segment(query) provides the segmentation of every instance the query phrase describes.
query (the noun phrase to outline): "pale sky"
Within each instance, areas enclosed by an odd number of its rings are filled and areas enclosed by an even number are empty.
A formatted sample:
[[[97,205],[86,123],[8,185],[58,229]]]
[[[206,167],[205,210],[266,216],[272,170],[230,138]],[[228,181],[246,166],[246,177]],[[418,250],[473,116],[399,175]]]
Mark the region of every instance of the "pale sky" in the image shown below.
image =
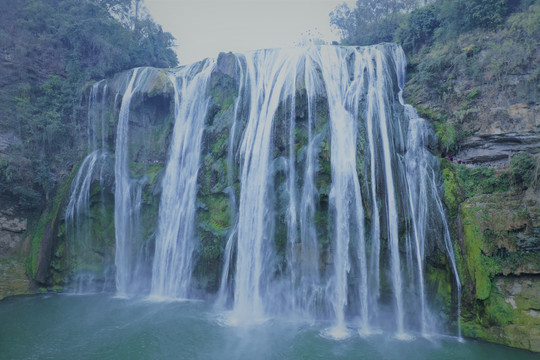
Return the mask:
[[[188,64],[209,57],[216,57],[219,52],[243,52],[262,48],[293,47],[302,40],[302,34],[311,34],[328,42],[339,39],[337,33],[331,31],[328,14],[338,5],[345,2],[354,7],[355,1],[333,0],[195,0],[145,0],[145,4],[155,21],[163,26],[163,30],[172,33],[178,46],[176,50],[181,64]]]

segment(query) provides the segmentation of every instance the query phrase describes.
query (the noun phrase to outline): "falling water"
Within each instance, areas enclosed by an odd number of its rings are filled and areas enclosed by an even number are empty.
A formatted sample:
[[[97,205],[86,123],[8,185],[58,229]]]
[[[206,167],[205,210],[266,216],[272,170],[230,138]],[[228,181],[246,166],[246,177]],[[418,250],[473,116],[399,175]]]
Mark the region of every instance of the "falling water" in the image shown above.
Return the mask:
[[[288,119],[288,154],[286,182],[287,186],[287,194],[289,199],[286,214],[287,224],[288,256],[289,261],[287,263],[291,279],[290,284],[290,292],[294,295],[295,289],[295,281],[297,274],[296,267],[294,263],[298,236],[297,202],[296,167],[296,158],[295,135],[296,126],[295,122],[296,114],[295,108],[296,102],[295,92],[293,90],[290,97],[287,101]],[[296,89],[296,77],[290,81],[292,89]],[[292,307],[296,308],[296,297],[291,295]]]
[[[413,164],[433,160],[423,142],[403,141],[402,120],[409,129],[409,138],[417,137],[416,126],[403,102],[400,92],[396,98],[388,98],[393,86],[392,76],[396,75],[401,89],[403,64],[393,48],[383,46],[357,49],[328,47],[294,50],[259,51],[246,56],[238,55],[238,69],[249,85],[241,84],[231,129],[234,135],[240,123],[238,108],[243,104],[250,109],[243,134],[239,157],[241,167],[239,209],[225,251],[219,298],[220,304],[224,304],[225,293],[234,297],[233,313],[236,321],[247,322],[266,317],[291,305],[295,313],[317,318],[318,314],[326,314],[334,319],[334,326],[327,331],[329,336],[340,338],[350,335],[349,313],[357,315],[359,331],[366,334],[384,318],[380,301],[382,267],[387,281],[392,287],[393,320],[397,337],[406,337],[406,311],[404,303],[404,270],[413,277],[407,282],[408,291],[418,294],[420,305],[417,310],[407,310],[417,314],[421,332],[426,334],[429,315],[425,293],[424,278],[425,217],[429,216],[424,205],[437,189],[420,190],[413,186],[396,193],[396,183],[430,185],[425,181],[406,177]],[[286,191],[286,276],[275,278],[277,255],[273,247],[275,210],[271,190],[273,186],[271,153],[275,150],[272,144],[275,137],[286,137],[287,150],[286,167],[285,187]],[[331,233],[330,253],[332,266],[321,272],[321,259],[314,217],[318,195],[315,179],[319,170],[316,164],[321,138],[326,137],[330,145],[331,177],[329,218]],[[299,184],[295,143],[297,98],[293,91],[302,85],[306,88],[307,116],[307,142]],[[326,136],[324,129],[314,133],[315,103],[322,97],[326,99],[328,108],[329,132]],[[401,259],[398,220],[411,210],[411,234],[406,234],[408,244],[407,261]],[[286,108],[286,133],[275,133],[274,122],[278,105]],[[233,282],[228,280],[235,255],[237,259]],[[369,232],[365,227],[366,205],[370,213]],[[396,155],[407,146],[411,148],[406,157]],[[381,237],[388,240],[385,252],[381,252]],[[303,84],[296,83],[299,72],[303,72]],[[229,145],[229,168],[234,149]],[[369,250],[365,239],[369,233]],[[360,159],[357,150],[366,155]],[[363,191],[369,198],[363,200]]]
[[[229,139],[228,140],[227,163],[227,180],[229,200],[230,218],[231,223],[234,224],[229,234],[224,253],[224,260],[217,299],[216,303],[219,308],[223,308],[226,304],[229,298],[230,292],[229,275],[231,271],[231,265],[233,262],[233,256],[236,245],[238,225],[237,216],[237,203],[234,188],[234,163],[235,147],[237,136],[237,129],[240,125],[240,116],[243,98],[245,97],[245,93],[247,86],[247,78],[244,63],[237,56],[236,61],[239,71],[239,88],[238,92],[239,96],[235,99],[234,106],[234,115],[231,122]]]
[[[87,253],[90,246],[91,238],[90,232],[91,224],[89,196],[90,198],[90,188],[95,166],[99,156],[99,149],[90,153],[83,161],[76,174],[71,186],[71,193],[69,202],[66,209],[65,219],[66,225],[66,232],[69,243],[68,246],[73,257],[78,264],[71,264],[80,270],[75,277],[74,289],[78,294],[90,290],[92,286],[92,277],[82,269],[84,260],[79,258],[78,255]]]
[[[195,222],[197,178],[199,166],[201,142],[209,101],[206,94],[209,79],[216,61],[208,60],[202,64],[197,63],[181,69],[176,73],[170,75],[170,79],[174,86],[175,92],[175,122],[169,156],[162,184],[162,193],[159,211],[158,226],[152,276],[151,297],[185,298],[189,296],[192,268],[192,261],[194,246],[194,228]]]
[[[134,212],[138,208],[136,194],[139,191],[134,191],[135,184],[131,181],[128,165],[129,142],[128,133],[131,100],[136,90],[136,80],[139,73],[146,70],[138,68],[133,71],[128,85],[123,95],[119,114],[116,137],[115,186],[115,207],[114,211],[116,247],[115,256],[117,296],[124,297],[129,295],[133,268],[132,243],[136,235],[134,231],[136,225],[133,220],[138,215]]]
[[[229,64],[237,91],[232,110],[221,115],[228,133],[227,172],[223,194],[228,195],[231,224],[226,241],[221,243],[219,285],[216,302],[221,307],[233,307],[227,318],[235,325],[256,322],[278,314],[292,314],[310,319],[325,318],[333,323],[324,335],[342,339],[356,331],[365,335],[380,328],[391,329],[401,339],[418,330],[423,336],[435,330],[426,292],[425,265],[428,245],[436,242],[436,228],[444,235],[444,248],[450,261],[460,297],[460,284],[451,241],[439,192],[437,160],[427,150],[434,132],[402,98],[405,72],[405,56],[398,46],[381,45],[366,48],[332,47],[312,47],[305,49],[264,50],[234,55],[234,61]],[[152,263],[150,295],[155,298],[187,298],[193,296],[193,275],[198,244],[196,222],[197,200],[197,181],[205,136],[205,123],[212,112],[211,81],[219,60],[206,60],[166,73],[173,88],[175,104],[174,123],[166,166],[163,174]],[[130,109],[132,97],[143,90],[146,69],[135,69],[123,94],[118,121],[116,139],[115,187],[116,285],[119,296],[131,295],[135,268],[139,267],[134,244],[138,237],[137,225],[142,195],[141,182],[131,178],[128,165]],[[73,213],[83,188],[89,170],[85,170],[75,179],[69,214]],[[99,151],[84,161],[81,169],[93,169],[99,160]],[[103,142],[105,125],[101,123]],[[97,134],[99,126],[90,131]]]
[[[98,136],[100,132],[103,139],[103,130],[99,131],[98,128],[103,126],[106,111],[107,82],[103,80],[91,86],[88,101],[88,124],[87,128],[88,146],[88,154],[81,164],[72,182],[70,191],[71,195],[65,212],[66,233],[73,264],[78,270],[74,277],[70,286],[78,293],[95,290],[94,285],[95,274],[85,268],[85,259],[81,258],[81,254],[88,254],[92,241],[91,235],[92,221],[90,214],[90,193],[96,165],[102,163],[99,178],[101,187],[103,182],[102,172],[105,156],[103,141],[98,149]]]
[[[461,283],[457,267],[456,260],[443,205],[440,197],[435,173],[438,169],[438,163],[431,153],[427,150],[429,137],[434,135],[426,120],[419,117],[416,111],[411,105],[405,104],[402,94],[405,83],[406,57],[401,48],[395,46],[393,50],[396,66],[399,90],[398,96],[400,104],[405,107],[405,112],[410,124],[407,142],[408,151],[405,157],[407,169],[407,177],[409,188],[409,198],[415,235],[416,255],[420,292],[422,324],[421,322],[421,330],[424,335],[427,331],[426,327],[430,325],[427,318],[427,301],[425,296],[423,267],[425,245],[427,229],[431,220],[435,218],[440,222],[444,236],[444,244],[447,256],[451,264],[451,269],[455,279],[457,296],[457,319],[458,337],[461,338],[460,316],[461,308]],[[430,207],[430,201],[435,207],[437,217],[433,213],[433,207]]]
[[[297,311],[302,312],[304,316],[314,316],[317,312],[317,305],[324,290],[320,283],[319,259],[320,255],[318,245],[317,233],[314,220],[316,203],[318,194],[315,184],[316,160],[316,154],[315,146],[321,136],[315,137],[313,133],[313,129],[316,119],[316,112],[315,99],[318,91],[322,86],[317,80],[316,67],[311,59],[306,59],[305,66],[305,82],[307,98],[307,129],[308,133],[306,155],[300,209],[300,232],[301,250],[298,258],[292,258],[288,261],[298,268],[297,277],[293,279],[293,286],[297,288],[295,301]]]
[[[347,304],[348,292],[348,284],[347,277],[351,267],[349,250],[350,242],[356,239],[358,247],[358,254],[362,277],[360,287],[362,325],[367,326],[368,310],[367,306],[366,261],[364,231],[364,215],[356,165],[357,131],[357,92],[355,88],[358,83],[359,74],[355,72],[349,80],[349,70],[346,62],[340,61],[341,55],[335,48],[325,47],[320,50],[322,74],[326,87],[330,115],[332,184],[330,195],[331,208],[334,214],[334,232],[335,245],[334,256],[333,303],[336,320],[335,326],[331,331],[331,335],[338,338],[347,336],[347,331],[345,325],[345,308]]]
[[[236,321],[257,321],[264,317],[263,299],[266,295],[264,286],[268,284],[273,258],[271,245],[273,228],[270,219],[273,212],[268,200],[268,194],[270,186],[270,157],[273,119],[281,100],[290,96],[294,90],[288,80],[295,76],[299,52],[292,53],[280,50],[255,52],[245,57],[250,88],[249,100],[250,108],[249,117],[243,136],[241,147],[241,187],[238,218],[238,235],[233,316]]]

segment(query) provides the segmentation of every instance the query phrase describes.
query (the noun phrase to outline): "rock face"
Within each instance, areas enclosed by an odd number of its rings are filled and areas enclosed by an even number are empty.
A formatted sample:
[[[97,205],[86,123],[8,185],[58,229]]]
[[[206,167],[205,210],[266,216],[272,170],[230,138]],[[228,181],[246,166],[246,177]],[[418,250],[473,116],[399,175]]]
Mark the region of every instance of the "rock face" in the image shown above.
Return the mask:
[[[527,191],[513,184],[511,172],[504,169],[510,165],[510,158],[521,151],[540,157],[540,83],[539,79],[540,47],[537,22],[529,23],[525,20],[536,18],[540,9],[536,4],[526,12],[511,16],[506,24],[495,30],[466,33],[449,41],[428,46],[411,60],[411,70],[405,93],[408,102],[417,105],[419,111],[433,122],[439,136],[440,150],[442,156],[480,165],[472,168],[468,177],[460,176],[460,165],[443,169],[445,184],[445,203],[454,222],[454,240],[458,253],[460,273],[464,289],[462,322],[464,335],[537,351],[539,339],[536,307],[530,299],[539,298],[538,287],[540,263],[539,191],[531,185]],[[518,288],[535,290],[530,291],[511,291]],[[493,167],[501,168],[494,174]],[[531,37],[523,36],[527,31]]]
[[[12,296],[33,293],[30,289],[31,282],[26,275],[24,262],[14,259],[0,259],[0,300],[8,296]]]
[[[30,282],[26,275],[24,261],[24,256],[25,250],[23,244],[23,235],[27,228],[27,219],[19,217],[14,213],[13,209],[10,208],[0,211],[0,299],[8,296],[28,293]]]
[[[512,191],[500,193],[475,195],[461,204],[460,214],[457,219],[458,241],[461,262],[460,271],[463,277],[465,291],[463,298],[464,311],[462,317],[463,335],[534,351],[540,351],[540,320],[538,316],[538,307],[540,300],[540,199],[538,191],[530,189],[526,191]]]
[[[540,276],[526,275],[520,276],[511,276],[497,277],[494,281],[496,285],[496,289],[507,304],[510,304],[511,308],[510,314],[512,315],[508,323],[504,326],[497,325],[490,327],[487,331],[494,340],[508,345],[526,349],[533,351],[540,352]]]
[[[471,163],[489,163],[495,165],[508,165],[510,159],[512,155],[525,151],[530,153],[535,154],[540,152],[540,132],[521,133],[512,132],[489,135],[485,135],[477,134],[466,139],[461,145],[461,151],[455,156],[463,161]]]
[[[15,256],[21,245],[21,234],[26,232],[27,220],[22,218],[14,217],[12,210],[8,209],[0,212],[0,256],[7,257]]]

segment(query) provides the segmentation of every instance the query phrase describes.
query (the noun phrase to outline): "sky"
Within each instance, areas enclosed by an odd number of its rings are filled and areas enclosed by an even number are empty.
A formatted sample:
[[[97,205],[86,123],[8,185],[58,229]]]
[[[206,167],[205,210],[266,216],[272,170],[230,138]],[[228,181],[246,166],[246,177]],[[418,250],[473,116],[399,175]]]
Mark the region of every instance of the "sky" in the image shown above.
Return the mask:
[[[178,57],[180,64],[189,64],[207,57],[216,57],[219,52],[242,52],[265,48],[292,47],[311,35],[330,43],[334,40],[339,40],[338,34],[330,29],[329,14],[337,5],[346,2],[353,7],[356,1],[331,0],[145,0],[145,4],[156,23],[162,25],[164,31],[171,32],[176,39]]]

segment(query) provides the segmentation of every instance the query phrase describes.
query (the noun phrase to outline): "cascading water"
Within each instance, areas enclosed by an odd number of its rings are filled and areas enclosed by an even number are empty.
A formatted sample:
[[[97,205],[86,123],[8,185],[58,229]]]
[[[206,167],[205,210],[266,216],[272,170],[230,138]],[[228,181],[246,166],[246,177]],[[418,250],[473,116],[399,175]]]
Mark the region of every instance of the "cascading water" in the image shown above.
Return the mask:
[[[360,313],[362,325],[366,328],[368,315],[367,300],[367,284],[365,244],[364,231],[364,214],[356,166],[357,132],[357,112],[358,92],[355,88],[359,85],[359,75],[355,66],[351,75],[346,62],[340,61],[342,55],[333,48],[325,47],[320,50],[320,64],[328,98],[330,123],[331,163],[332,186],[330,192],[330,199],[331,211],[334,215],[334,269],[332,299],[336,321],[335,327],[330,331],[331,336],[339,338],[347,336],[347,331],[345,325],[345,310],[348,300],[348,274],[351,270],[350,249],[350,243],[356,239],[358,249],[358,259],[361,279],[359,286],[361,306]]]
[[[227,144],[224,174],[204,173],[205,182],[224,177],[218,194],[210,195],[227,200],[225,217],[230,219],[230,226],[224,229],[203,230],[216,236],[223,233],[222,241],[214,240],[222,270],[216,277],[217,304],[232,309],[227,315],[228,323],[237,324],[256,322],[272,316],[293,314],[308,319],[324,319],[333,323],[324,334],[334,338],[350,337],[353,328],[363,335],[384,328],[403,338],[414,332],[426,334],[436,331],[426,289],[426,251],[440,243],[449,258],[459,297],[460,285],[451,241],[439,192],[437,160],[427,149],[434,132],[402,99],[405,71],[405,58],[402,49],[392,44],[363,48],[335,47],[312,47],[304,49],[263,50],[245,54],[231,54],[232,61],[222,65],[219,60],[208,60],[175,70],[165,71],[174,96],[174,122],[166,165],[161,177],[155,240],[148,247],[152,261],[149,288],[143,290],[153,298],[187,298],[192,296],[202,243],[196,211],[217,211],[215,206],[208,209],[199,197],[200,167],[213,160],[205,143],[216,140],[205,127],[217,126],[221,137],[229,137],[214,145]],[[130,105],[133,97],[145,89],[146,69],[135,69],[124,89],[118,120],[116,139],[115,190],[116,285],[119,296],[129,295],[137,265],[138,214],[143,196],[142,183],[130,174],[129,142]],[[227,103],[230,108],[219,108],[216,102],[215,87],[228,81],[234,84],[237,95]],[[73,186],[87,189],[82,172]],[[90,156],[80,169],[95,166]],[[219,71],[229,74],[229,80],[219,80]]]
[[[103,139],[98,146],[99,135],[104,139],[105,129],[106,100],[108,93],[108,83],[103,80],[91,86],[88,103],[88,154],[83,161],[76,174],[71,185],[71,195],[65,212],[66,233],[68,240],[68,247],[73,264],[78,270],[74,277],[70,286],[75,292],[79,293],[96,290],[94,282],[96,275],[87,269],[86,259],[80,257],[80,254],[87,254],[92,242],[92,217],[90,213],[90,196],[91,186],[97,165],[101,164],[99,175],[99,183],[101,187],[104,181],[102,173],[106,157],[106,153]]]
[[[424,277],[423,270],[425,242],[429,229],[437,228],[443,233],[444,245],[448,259],[450,260],[451,268],[456,284],[457,310],[457,321],[458,337],[461,338],[460,316],[461,306],[461,284],[446,216],[438,190],[436,173],[439,172],[438,162],[428,150],[429,145],[435,141],[430,140],[434,135],[426,120],[419,117],[416,111],[412,106],[405,103],[402,95],[405,84],[406,56],[401,48],[395,47],[393,51],[396,67],[399,90],[398,96],[400,104],[405,108],[405,114],[409,121],[409,132],[407,138],[407,153],[405,157],[409,195],[409,201],[411,209],[415,241],[415,250],[421,305],[421,334],[427,334],[429,326],[434,327],[427,318],[428,314],[427,303],[424,286]]]
[[[209,60],[202,64],[198,63],[184,68],[169,77],[174,86],[175,92],[175,123],[169,156],[162,185],[162,193],[159,211],[158,226],[153,265],[151,292],[151,297],[185,298],[189,296],[192,267],[193,250],[195,245],[194,236],[197,180],[204,123],[208,109],[209,100],[206,95],[209,78],[215,65],[215,61]]]
[[[245,97],[245,93],[247,86],[247,78],[245,75],[245,65],[237,56],[236,61],[239,70],[239,89],[237,98],[234,103],[234,114],[231,120],[230,133],[228,141],[227,162],[227,179],[230,214],[229,214],[231,223],[234,224],[228,235],[228,239],[226,245],[224,255],[224,263],[220,279],[220,285],[216,303],[217,307],[221,309],[225,307],[230,297],[230,291],[229,275],[231,271],[231,265],[233,261],[233,256],[236,245],[238,225],[237,216],[237,203],[234,188],[234,164],[235,146],[237,135],[237,130],[240,121],[239,116],[243,105],[241,100]]]
[[[320,140],[320,136],[313,135],[317,109],[315,101],[317,90],[322,87],[316,75],[315,64],[310,59],[305,62],[305,69],[304,73],[307,99],[307,143],[305,155],[305,164],[299,214],[300,224],[300,238],[301,248],[295,252],[293,257],[288,259],[288,263],[297,269],[293,272],[292,282],[294,301],[294,311],[299,312],[305,317],[312,317],[319,312],[316,304],[321,302],[320,298],[324,293],[324,289],[321,285],[319,266],[320,253],[314,219],[318,194],[315,184],[316,162],[316,145]]]
[[[404,337],[415,327],[424,334],[431,330],[424,283],[425,219],[431,216],[424,206],[438,191],[433,181],[418,181],[423,172],[410,173],[412,162],[432,162],[436,160],[425,148],[425,144],[409,140],[420,135],[400,94],[394,94],[394,88],[402,89],[403,59],[396,47],[381,46],[360,49],[330,47],[312,48],[299,54],[296,50],[288,54],[291,60],[269,74],[270,65],[248,61],[248,76],[252,79],[272,79],[277,82],[286,71],[290,86],[297,88],[295,81],[302,70],[307,97],[308,126],[308,141],[301,179],[302,187],[297,191],[298,163],[291,146],[295,141],[295,116],[286,117],[288,132],[284,135],[268,131],[277,116],[274,111],[261,111],[260,106],[268,101],[264,94],[266,83],[251,81],[251,115],[243,136],[244,145],[249,140],[250,147],[242,147],[242,165],[237,262],[233,292],[235,301],[233,314],[244,313],[243,320],[263,318],[289,306],[296,312],[315,318],[322,312],[336,321],[327,334],[338,338],[350,335],[348,328],[354,325],[347,320],[351,315],[359,316],[356,325],[361,333],[368,333],[385,319],[391,305],[395,331],[398,337]],[[277,225],[271,219],[276,210],[266,194],[272,183],[273,162],[267,160],[270,139],[287,135],[288,151],[286,185],[288,195],[286,226],[287,245],[286,258],[288,276],[281,277],[268,274],[276,265],[277,254],[273,248],[268,246]],[[326,136],[330,145],[331,175],[329,219],[332,265],[320,274],[322,260],[313,218],[318,194],[312,178],[317,177],[314,153],[321,152],[313,146],[319,136]],[[318,96],[327,98],[329,134],[313,133],[313,106]],[[286,84],[278,83],[271,95],[279,98],[289,115],[294,114],[296,98]],[[409,231],[408,239],[414,239],[414,246],[409,246],[402,260],[400,245],[400,231]],[[391,285],[392,301],[380,298],[382,278]],[[421,300],[418,309],[405,293],[405,280],[408,291]],[[411,218],[410,229],[400,230],[399,218]],[[266,117],[257,120],[258,129],[253,126],[253,109]],[[445,224],[444,213],[439,212],[432,222]],[[283,52],[275,51],[272,65],[279,63]],[[231,260],[231,247],[227,244],[227,269]],[[415,184],[396,192],[397,184]],[[223,276],[221,293],[230,284]],[[403,135],[409,126],[411,120],[407,144]],[[369,214],[369,226],[365,227],[366,210]],[[296,202],[297,193],[302,194],[299,207]],[[257,173],[247,175],[254,164]],[[253,55],[261,57],[269,54],[263,52]],[[300,231],[298,237],[296,222],[298,218]],[[281,307],[275,304],[277,298],[283,303]],[[398,85],[391,79],[399,76]],[[387,241],[381,247],[381,239]]]
[[[248,100],[250,108],[248,121],[243,136],[240,153],[241,159],[241,186],[238,217],[238,232],[233,316],[234,320],[241,322],[259,320],[265,316],[264,301],[270,294],[266,293],[274,258],[271,242],[273,237],[272,210],[268,197],[271,184],[271,147],[273,119],[282,99],[291,96],[294,89],[288,80],[296,74],[299,52],[293,53],[278,50],[256,52],[245,57],[250,92]]]
[[[137,266],[137,244],[140,236],[139,223],[140,210],[142,198],[142,184],[131,178],[129,167],[129,125],[131,112],[130,107],[132,98],[147,82],[149,75],[149,68],[135,68],[123,95],[119,113],[116,136],[114,173],[115,177],[115,187],[114,196],[115,200],[114,213],[116,247],[115,252],[116,282],[117,296],[126,297],[136,293],[134,276]]]

